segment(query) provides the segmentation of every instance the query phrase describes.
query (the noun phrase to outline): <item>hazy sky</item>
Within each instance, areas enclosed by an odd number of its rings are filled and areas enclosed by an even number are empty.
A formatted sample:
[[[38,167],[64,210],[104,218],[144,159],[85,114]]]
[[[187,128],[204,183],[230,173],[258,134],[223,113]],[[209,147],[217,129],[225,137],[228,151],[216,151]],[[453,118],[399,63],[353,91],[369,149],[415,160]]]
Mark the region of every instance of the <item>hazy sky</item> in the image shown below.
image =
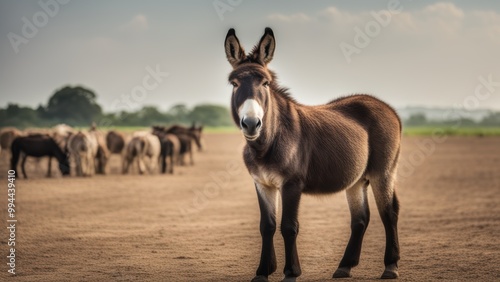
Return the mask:
[[[107,112],[153,104],[164,110],[177,103],[184,103],[190,106],[204,102],[229,105],[230,93],[227,76],[231,68],[225,57],[223,42],[228,28],[233,27],[247,51],[258,41],[266,26],[273,28],[277,42],[274,60],[269,67],[277,72],[283,85],[289,87],[293,96],[305,104],[324,103],[339,96],[352,93],[371,93],[398,107],[410,105],[445,106],[471,105],[500,109],[500,1],[453,1],[447,2],[399,0],[398,11],[388,10],[388,4],[397,0],[375,1],[294,1],[276,0],[264,1],[246,0],[168,1],[74,0],[54,6],[55,0],[40,0],[49,6],[47,11],[36,1],[19,1],[0,0],[0,108],[10,102],[31,106],[45,103],[55,90],[65,85],[82,85],[96,92],[100,103]],[[474,96],[482,77],[487,80],[490,75],[494,86],[479,87],[481,96]],[[149,76],[148,67],[169,74],[166,78],[161,73],[157,82]],[[347,59],[341,47],[354,53]]]

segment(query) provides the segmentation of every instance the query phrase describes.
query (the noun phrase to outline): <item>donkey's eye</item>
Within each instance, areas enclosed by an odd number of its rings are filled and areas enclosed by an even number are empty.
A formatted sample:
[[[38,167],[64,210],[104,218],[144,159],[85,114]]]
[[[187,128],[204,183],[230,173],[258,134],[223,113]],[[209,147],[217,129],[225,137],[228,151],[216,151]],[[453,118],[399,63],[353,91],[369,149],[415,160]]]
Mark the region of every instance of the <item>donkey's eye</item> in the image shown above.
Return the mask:
[[[233,87],[238,87],[238,84],[236,82],[232,81],[230,82]]]
[[[265,81],[263,84],[264,87],[268,87],[269,85],[269,81]]]

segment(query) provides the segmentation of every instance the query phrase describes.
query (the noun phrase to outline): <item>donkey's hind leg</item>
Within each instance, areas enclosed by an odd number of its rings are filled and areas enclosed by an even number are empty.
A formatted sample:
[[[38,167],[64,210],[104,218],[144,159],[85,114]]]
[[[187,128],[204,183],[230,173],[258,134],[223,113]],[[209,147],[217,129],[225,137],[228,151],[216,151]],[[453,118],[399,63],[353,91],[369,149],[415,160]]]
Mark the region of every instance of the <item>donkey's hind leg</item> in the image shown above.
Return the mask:
[[[370,181],[379,213],[385,228],[386,238],[386,244],[384,260],[385,270],[380,278],[384,279],[394,279],[398,277],[398,263],[400,256],[397,227],[399,211],[399,202],[395,190],[394,184],[395,172],[390,175],[383,176]]]
[[[343,257],[338,268],[333,275],[333,278],[344,278],[351,277],[351,269],[358,265],[362,246],[363,237],[369,223],[370,217],[370,213],[368,204],[367,191],[368,181],[363,179],[346,191],[347,200],[348,202],[351,215],[351,235]]]

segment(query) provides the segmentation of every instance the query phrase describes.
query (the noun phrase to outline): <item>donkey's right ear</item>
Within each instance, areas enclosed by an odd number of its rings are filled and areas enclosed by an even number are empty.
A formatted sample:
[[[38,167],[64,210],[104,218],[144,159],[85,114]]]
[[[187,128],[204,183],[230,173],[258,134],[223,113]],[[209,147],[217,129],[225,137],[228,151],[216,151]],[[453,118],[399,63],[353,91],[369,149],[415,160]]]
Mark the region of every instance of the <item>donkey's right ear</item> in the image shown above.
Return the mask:
[[[225,43],[225,48],[226,56],[230,64],[235,68],[238,64],[241,61],[245,58],[245,54],[244,50],[240,44],[238,39],[236,36],[235,31],[232,27],[228,32],[226,36]]]

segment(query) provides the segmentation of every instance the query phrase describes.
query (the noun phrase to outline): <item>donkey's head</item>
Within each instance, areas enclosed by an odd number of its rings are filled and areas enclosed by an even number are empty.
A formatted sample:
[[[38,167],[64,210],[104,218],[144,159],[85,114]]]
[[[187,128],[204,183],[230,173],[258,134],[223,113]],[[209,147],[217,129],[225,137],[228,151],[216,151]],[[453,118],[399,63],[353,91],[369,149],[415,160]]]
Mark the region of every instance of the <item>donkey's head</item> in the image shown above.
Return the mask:
[[[270,99],[270,85],[273,81],[273,75],[267,68],[267,64],[272,60],[275,48],[275,40],[273,32],[270,28],[266,28],[264,34],[260,40],[259,44],[247,55],[239,42],[234,29],[230,29],[227,34],[225,41],[225,50],[228,61],[232,65],[233,70],[229,76],[229,81],[233,87],[231,103],[233,118],[235,122],[241,129],[246,139],[250,141],[257,140],[264,125],[264,116],[269,105]]]

